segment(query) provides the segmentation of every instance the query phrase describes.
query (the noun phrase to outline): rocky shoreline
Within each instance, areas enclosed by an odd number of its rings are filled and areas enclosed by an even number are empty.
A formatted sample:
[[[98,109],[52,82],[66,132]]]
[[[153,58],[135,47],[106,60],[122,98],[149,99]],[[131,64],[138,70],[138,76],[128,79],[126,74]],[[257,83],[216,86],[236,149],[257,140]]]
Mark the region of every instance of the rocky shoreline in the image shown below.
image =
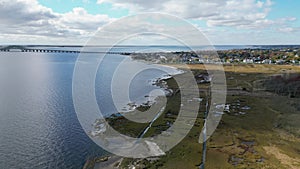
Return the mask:
[[[97,157],[89,160],[88,160],[84,166],[83,169],[118,169],[123,159],[123,158],[118,156],[112,155],[110,156]]]
[[[123,160],[123,157],[121,157],[114,155],[109,155],[111,156],[106,156],[98,157],[91,159],[88,160],[85,165],[83,169],[116,169],[120,168],[120,166]],[[179,70],[177,73],[170,75],[171,74],[166,74],[160,77],[156,78],[151,81],[151,84],[157,86],[163,90],[164,90],[166,97],[169,97],[173,95],[174,91],[168,87],[167,80],[172,78],[173,76],[184,73],[185,72],[178,69]],[[102,133],[106,131],[107,127],[105,125],[105,120],[103,119],[97,119],[93,125],[94,131],[91,131],[90,134],[92,137],[96,137]],[[136,109],[147,109],[147,107],[151,106],[155,101],[155,100],[160,97],[158,95],[157,98],[154,98],[153,102],[149,102],[149,101],[140,105],[136,105],[135,103],[129,103],[128,106],[130,106],[130,111],[134,111]],[[106,118],[106,119],[111,121],[120,117],[118,112],[118,114],[114,114]],[[147,94],[145,97],[149,97]]]

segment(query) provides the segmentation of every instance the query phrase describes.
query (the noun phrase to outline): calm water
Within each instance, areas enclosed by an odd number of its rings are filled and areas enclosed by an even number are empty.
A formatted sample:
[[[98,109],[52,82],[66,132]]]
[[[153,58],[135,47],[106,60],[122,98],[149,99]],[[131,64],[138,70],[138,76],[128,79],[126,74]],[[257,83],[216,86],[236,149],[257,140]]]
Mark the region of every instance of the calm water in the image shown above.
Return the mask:
[[[0,168],[28,168],[32,169],[51,168],[81,168],[89,157],[97,156],[106,154],[107,153],[92,142],[82,129],[76,116],[72,100],[72,79],[75,62],[77,58],[77,54],[53,54],[41,53],[1,52],[0,55]],[[111,55],[111,57],[107,57],[100,66],[95,83],[97,99],[100,109],[108,115],[116,112],[116,110],[113,105],[110,94],[110,84],[112,75],[115,69],[125,56]],[[166,73],[156,70],[148,70],[137,75],[133,81],[130,90],[130,97],[134,100],[139,101],[146,98],[144,96],[150,91],[158,87],[151,85],[150,80],[161,76]],[[147,65],[143,63],[136,63],[146,67]]]
[[[88,157],[105,153],[89,139],[82,130],[74,112],[72,104],[72,91],[71,87],[72,81],[72,74],[76,56],[72,55],[50,55],[38,53],[19,53],[0,53],[0,138],[0,168],[80,168]]]
[[[81,127],[77,118],[72,101],[72,83],[73,71],[77,56],[76,54],[52,54],[40,53],[0,52],[0,168],[6,169],[23,168],[37,169],[46,168],[60,168],[64,169],[69,168],[82,168],[86,160],[91,157],[108,154],[91,141]],[[100,110],[107,115],[117,112],[112,101],[110,86],[113,73],[125,56],[111,55],[111,57],[107,57],[100,66],[95,83],[97,100]],[[151,80],[161,76],[166,73],[156,70],[148,70],[142,72],[135,77],[130,87],[130,96],[133,101],[140,102],[145,101],[145,96],[152,90],[159,87],[151,85]],[[128,52],[135,51],[180,51],[189,50],[188,48],[172,46],[162,48],[158,46],[150,48],[148,47],[141,47],[133,48],[119,47],[115,50]],[[216,49],[246,48],[246,46],[220,46]],[[136,63],[136,65],[147,67],[145,63]],[[176,73],[176,70],[168,69],[168,72]],[[64,48],[67,50],[76,48]]]

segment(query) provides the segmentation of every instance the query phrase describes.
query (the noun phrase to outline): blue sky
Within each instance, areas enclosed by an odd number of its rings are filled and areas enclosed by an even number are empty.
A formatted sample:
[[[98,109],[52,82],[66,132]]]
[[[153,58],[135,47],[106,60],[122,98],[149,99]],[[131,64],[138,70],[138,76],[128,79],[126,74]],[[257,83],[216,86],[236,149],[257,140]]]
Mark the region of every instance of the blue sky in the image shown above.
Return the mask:
[[[160,1],[158,0],[147,1],[131,0],[3,0],[7,2],[0,5],[0,25],[1,29],[0,40],[0,44],[83,44],[105,25],[124,17],[145,12],[160,12],[177,16],[184,19],[202,31],[212,43],[217,45],[262,44],[300,44],[300,13],[297,8],[300,6],[300,1],[296,0],[212,0],[208,1],[204,0],[187,0],[183,1],[171,0]],[[134,22],[132,25],[138,24]]]

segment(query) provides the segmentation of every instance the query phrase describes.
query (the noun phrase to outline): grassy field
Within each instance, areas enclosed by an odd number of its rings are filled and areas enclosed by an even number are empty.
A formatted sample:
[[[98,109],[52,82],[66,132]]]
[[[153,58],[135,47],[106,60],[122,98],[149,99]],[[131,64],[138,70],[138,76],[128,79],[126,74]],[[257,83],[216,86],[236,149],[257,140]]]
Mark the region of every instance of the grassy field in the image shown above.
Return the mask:
[[[265,64],[224,64],[223,67],[225,72],[245,73],[256,73],[273,74],[277,73],[296,72],[300,73],[300,66],[292,65],[283,65]],[[194,64],[184,65],[184,66],[180,64],[170,64],[167,66],[170,66],[178,68],[183,68],[187,66],[191,69],[194,70],[216,70],[219,66],[211,64],[205,64],[207,65],[201,64]]]
[[[217,129],[208,140],[207,149],[206,168],[209,169],[253,168],[272,169],[284,168],[289,169],[300,169],[300,111],[298,105],[300,101],[298,97],[292,98],[271,93],[261,88],[261,82],[270,76],[275,74],[300,73],[300,67],[288,65],[255,65],[224,65],[228,90],[226,104],[230,104],[230,111],[224,113]],[[198,117],[193,127],[187,136],[177,145],[163,156],[157,158],[139,159],[131,159],[125,158],[121,164],[121,168],[129,168],[133,166],[137,168],[148,168],[152,169],[156,168],[173,169],[195,169],[201,163],[202,145],[197,142],[203,125],[204,102],[201,102]],[[168,103],[164,112],[155,122],[152,128],[148,131],[144,137],[155,136],[168,128],[168,124],[172,124],[177,117],[180,101],[180,91],[168,99]],[[111,119],[110,123],[114,128],[122,133],[132,136],[137,137],[146,126],[147,124],[134,123],[122,117]],[[206,73],[206,69],[215,70],[215,65],[189,65],[195,75],[197,74]],[[169,87],[175,91],[178,87],[173,78],[166,81]],[[200,91],[205,91],[208,87],[208,83],[204,84],[198,84]],[[205,92],[199,92],[202,98],[206,97]],[[140,107],[140,110],[146,110],[148,107]],[[182,67],[179,65],[170,65],[178,68]]]

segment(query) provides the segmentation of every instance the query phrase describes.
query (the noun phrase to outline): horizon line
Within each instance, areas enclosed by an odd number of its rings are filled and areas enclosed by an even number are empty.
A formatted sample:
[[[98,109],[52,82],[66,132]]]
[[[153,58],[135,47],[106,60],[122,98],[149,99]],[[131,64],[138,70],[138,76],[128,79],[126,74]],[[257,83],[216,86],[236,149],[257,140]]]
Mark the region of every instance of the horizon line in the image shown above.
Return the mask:
[[[44,46],[63,47],[110,47],[110,45],[83,45],[69,44],[71,45],[63,44],[59,45],[51,44],[0,44],[0,46]],[[237,45],[239,44],[218,44],[216,45],[191,45],[192,47],[211,46],[300,46],[300,44],[246,44],[248,45],[243,44]],[[111,47],[163,47],[173,47],[171,46],[178,47],[188,47],[190,46],[178,45],[166,45],[161,44],[157,45],[115,45]]]

